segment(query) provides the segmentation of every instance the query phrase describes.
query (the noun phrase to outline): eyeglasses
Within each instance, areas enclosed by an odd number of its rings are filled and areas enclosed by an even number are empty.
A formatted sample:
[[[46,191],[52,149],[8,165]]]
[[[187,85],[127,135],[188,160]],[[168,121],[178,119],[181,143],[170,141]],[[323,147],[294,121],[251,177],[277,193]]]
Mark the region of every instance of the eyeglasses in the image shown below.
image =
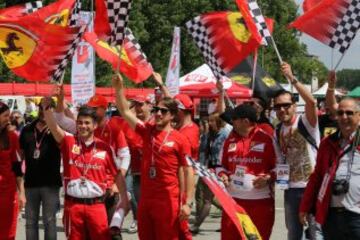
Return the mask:
[[[165,108],[157,107],[153,107],[151,111],[153,113],[157,113],[159,110],[163,116],[164,115],[169,112],[169,109]]]
[[[288,110],[293,104],[294,103],[284,103],[280,104],[277,104],[273,106],[273,109],[276,111],[278,111],[282,109],[283,108],[284,110]]]
[[[357,112],[349,110],[343,111],[345,110],[337,110],[337,116],[343,116],[344,114],[348,116],[353,116],[356,112],[357,114]]]

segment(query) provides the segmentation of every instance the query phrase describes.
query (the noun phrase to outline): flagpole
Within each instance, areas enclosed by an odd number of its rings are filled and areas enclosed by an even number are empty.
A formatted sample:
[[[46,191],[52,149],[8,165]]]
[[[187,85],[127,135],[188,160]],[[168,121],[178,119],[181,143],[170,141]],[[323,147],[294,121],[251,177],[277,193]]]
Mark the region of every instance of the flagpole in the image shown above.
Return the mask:
[[[255,84],[255,80],[256,74],[257,64],[258,52],[256,49],[254,53],[253,63],[253,67],[252,82],[252,92],[253,90],[252,94],[254,97]]]
[[[333,70],[334,71],[336,71],[337,67],[338,68],[344,57],[346,52],[344,52],[339,60],[335,66]]]
[[[334,65],[334,50],[332,47],[331,52],[331,69],[333,69]]]
[[[270,36],[271,40],[271,41],[277,56],[280,63],[281,65],[283,62],[282,58],[279,52],[276,44],[272,35]]]

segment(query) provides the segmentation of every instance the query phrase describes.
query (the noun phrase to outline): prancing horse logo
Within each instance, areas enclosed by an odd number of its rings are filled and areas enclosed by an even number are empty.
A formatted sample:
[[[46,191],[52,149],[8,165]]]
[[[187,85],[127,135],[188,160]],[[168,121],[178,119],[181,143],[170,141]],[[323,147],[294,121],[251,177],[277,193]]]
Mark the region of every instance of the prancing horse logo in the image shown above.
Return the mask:
[[[15,40],[20,40],[19,36],[15,32],[11,32],[6,36],[6,40],[5,42],[7,46],[6,48],[1,48],[2,53],[5,55],[7,55],[11,53],[12,52],[18,52],[18,55],[23,55],[23,48],[21,47],[17,47],[15,43]]]

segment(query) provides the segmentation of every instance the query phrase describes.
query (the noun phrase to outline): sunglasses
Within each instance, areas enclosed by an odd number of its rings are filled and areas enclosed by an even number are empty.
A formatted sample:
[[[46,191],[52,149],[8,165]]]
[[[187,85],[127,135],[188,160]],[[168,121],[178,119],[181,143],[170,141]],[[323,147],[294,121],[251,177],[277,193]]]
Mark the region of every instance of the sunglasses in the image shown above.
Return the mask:
[[[352,116],[356,113],[358,113],[350,110],[345,111],[343,110],[337,110],[337,116],[343,116],[344,114],[348,116]]]
[[[287,110],[294,104],[290,103],[284,103],[280,104],[277,104],[273,106],[273,109],[276,111],[278,111],[282,109],[283,108],[285,110]]]
[[[153,113],[157,113],[159,110],[163,116],[164,115],[169,112],[169,109],[165,108],[157,107],[153,107],[151,111]]]

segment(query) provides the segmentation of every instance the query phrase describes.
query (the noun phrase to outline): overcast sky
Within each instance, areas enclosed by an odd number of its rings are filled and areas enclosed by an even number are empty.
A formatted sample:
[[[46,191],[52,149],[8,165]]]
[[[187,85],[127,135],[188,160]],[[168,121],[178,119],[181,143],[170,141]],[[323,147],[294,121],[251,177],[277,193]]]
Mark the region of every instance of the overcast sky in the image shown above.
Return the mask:
[[[305,34],[303,34],[300,40],[308,46],[308,52],[313,55],[319,56],[320,59],[330,70],[331,66],[331,58],[332,52],[331,48],[324,44],[320,42]],[[339,70],[344,69],[342,68],[359,69],[360,67],[360,30],[357,35],[353,41],[350,47],[347,51],[338,69]],[[334,50],[334,65],[337,63],[341,56],[341,54],[336,50]],[[303,0],[295,0],[298,4],[302,4]],[[298,9],[302,11],[302,6]]]

